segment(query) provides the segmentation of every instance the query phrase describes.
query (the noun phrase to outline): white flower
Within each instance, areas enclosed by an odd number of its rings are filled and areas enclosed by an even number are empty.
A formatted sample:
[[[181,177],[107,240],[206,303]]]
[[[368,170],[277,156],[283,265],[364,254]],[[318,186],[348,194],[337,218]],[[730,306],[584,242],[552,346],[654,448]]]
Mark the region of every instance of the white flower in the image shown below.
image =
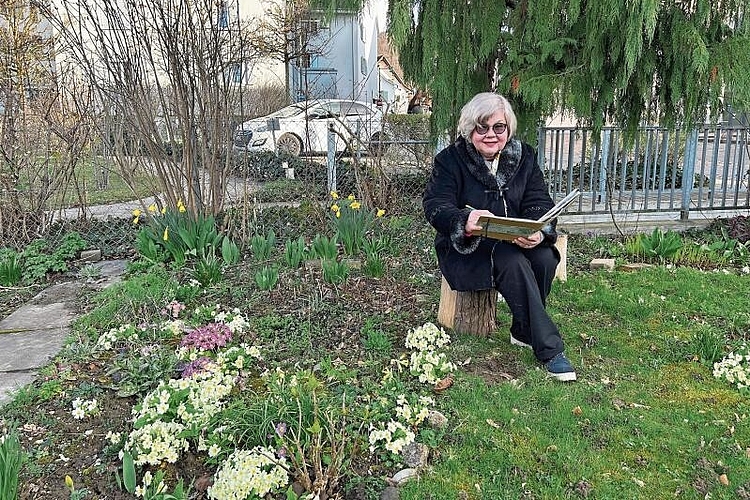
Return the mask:
[[[216,473],[214,483],[208,490],[208,497],[217,500],[243,500],[251,496],[264,498],[268,493],[277,491],[288,484],[288,477],[285,471],[287,461],[283,458],[276,458],[270,448],[256,447],[249,451],[245,450],[237,450],[229,456],[220,469]]]
[[[713,375],[717,378],[723,378],[732,385],[736,385],[737,389],[742,390],[747,389],[750,378],[750,350],[747,345],[743,345],[737,352],[731,352],[720,361],[715,363],[713,367]]]

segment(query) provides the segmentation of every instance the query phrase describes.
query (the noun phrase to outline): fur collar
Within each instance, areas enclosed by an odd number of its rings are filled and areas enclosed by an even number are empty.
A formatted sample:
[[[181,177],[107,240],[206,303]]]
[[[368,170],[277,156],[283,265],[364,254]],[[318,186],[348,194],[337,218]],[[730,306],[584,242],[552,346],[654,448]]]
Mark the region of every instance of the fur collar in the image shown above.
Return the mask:
[[[460,136],[456,141],[455,145],[459,155],[463,161],[470,173],[487,187],[494,190],[503,187],[519,169],[522,150],[521,142],[517,139],[513,138],[507,142],[500,154],[498,165],[497,175],[493,176],[489,171],[485,163],[484,159],[471,142]]]

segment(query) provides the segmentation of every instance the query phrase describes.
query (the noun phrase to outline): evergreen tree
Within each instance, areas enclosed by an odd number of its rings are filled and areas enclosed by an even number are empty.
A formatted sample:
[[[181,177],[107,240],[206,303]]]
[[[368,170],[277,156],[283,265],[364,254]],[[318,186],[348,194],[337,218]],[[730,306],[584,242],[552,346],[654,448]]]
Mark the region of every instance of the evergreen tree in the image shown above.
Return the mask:
[[[571,112],[580,122],[598,129],[611,122],[634,132],[640,123],[686,124],[720,116],[727,97],[736,108],[747,109],[750,102],[750,26],[745,19],[750,0],[519,0],[506,0],[506,5],[494,0],[389,0],[389,32],[400,54],[406,77],[430,91],[433,101],[433,130],[453,130],[460,107],[473,93],[494,89],[510,98],[528,134],[545,117],[559,110]]]

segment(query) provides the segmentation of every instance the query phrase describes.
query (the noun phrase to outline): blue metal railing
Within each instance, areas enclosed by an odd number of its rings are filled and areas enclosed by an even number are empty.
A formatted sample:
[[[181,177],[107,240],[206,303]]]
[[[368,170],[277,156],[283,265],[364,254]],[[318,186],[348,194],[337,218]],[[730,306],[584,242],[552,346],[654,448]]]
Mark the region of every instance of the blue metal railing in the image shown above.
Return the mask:
[[[596,138],[591,129],[576,127],[545,127],[538,130],[537,154],[539,163],[546,175],[553,197],[557,199],[576,187],[583,193],[576,205],[568,209],[568,213],[625,213],[679,211],[681,219],[688,219],[690,211],[728,210],[750,209],[750,147],[747,127],[700,126],[690,130],[644,127],[640,129],[631,144],[626,146],[622,131],[616,128],[604,128]]]

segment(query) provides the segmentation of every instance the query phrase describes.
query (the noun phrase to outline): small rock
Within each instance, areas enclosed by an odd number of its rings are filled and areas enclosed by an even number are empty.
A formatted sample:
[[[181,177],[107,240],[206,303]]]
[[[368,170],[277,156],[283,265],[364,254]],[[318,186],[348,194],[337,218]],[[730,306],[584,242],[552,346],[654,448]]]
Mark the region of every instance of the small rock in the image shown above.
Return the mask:
[[[303,495],[305,492],[305,488],[300,482],[296,481],[292,484],[292,489],[293,491],[298,497]]]
[[[615,259],[598,258],[592,259],[589,266],[591,270],[603,269],[612,272],[615,268]]]
[[[213,484],[213,480],[211,476],[203,475],[196,480],[194,484],[196,491],[201,492],[206,492],[208,488]]]
[[[418,477],[418,471],[413,468],[406,468],[399,471],[395,474],[391,480],[392,485],[397,486],[401,486],[410,480],[414,478]]]
[[[394,486],[387,486],[381,493],[379,499],[382,500],[399,500],[399,489]]]
[[[446,427],[448,423],[448,418],[440,412],[436,410],[429,410],[427,418],[428,423],[432,428],[441,429]]]
[[[102,253],[100,249],[91,249],[89,250],[85,250],[81,251],[80,256],[80,260],[84,262],[96,262],[100,261],[102,257]]]
[[[356,270],[358,270],[362,268],[362,261],[359,259],[342,259],[342,262],[348,265],[349,268]]]
[[[427,463],[429,453],[429,449],[424,443],[413,442],[406,445],[403,449],[402,455],[405,464],[412,468],[419,468],[424,467]]]

